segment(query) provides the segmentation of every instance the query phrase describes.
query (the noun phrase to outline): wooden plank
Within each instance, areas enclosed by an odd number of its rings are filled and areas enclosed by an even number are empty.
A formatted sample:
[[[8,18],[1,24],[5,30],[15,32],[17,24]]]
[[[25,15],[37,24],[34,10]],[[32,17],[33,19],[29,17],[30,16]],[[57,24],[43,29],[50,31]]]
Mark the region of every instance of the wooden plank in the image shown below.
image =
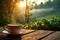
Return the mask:
[[[41,40],[48,36],[53,34],[55,31],[54,31],[50,32],[50,33],[45,35],[38,39],[39,40]]]
[[[36,40],[43,37],[44,36],[49,34],[54,31],[47,31],[43,30],[39,30],[37,31],[36,31],[32,33],[22,36],[22,40]]]
[[[56,32],[48,36],[41,40],[60,40],[60,31],[56,31]]]
[[[31,33],[36,31],[34,30],[22,29],[20,33],[20,34],[25,35]]]

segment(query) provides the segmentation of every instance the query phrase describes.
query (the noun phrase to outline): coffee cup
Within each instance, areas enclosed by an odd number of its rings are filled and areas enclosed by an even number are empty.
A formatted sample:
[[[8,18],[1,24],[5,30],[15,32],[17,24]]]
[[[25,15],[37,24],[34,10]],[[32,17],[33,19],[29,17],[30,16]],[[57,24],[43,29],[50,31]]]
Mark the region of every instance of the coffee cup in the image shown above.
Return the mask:
[[[22,25],[16,24],[8,24],[7,26],[7,30],[9,34],[20,34],[21,26]]]

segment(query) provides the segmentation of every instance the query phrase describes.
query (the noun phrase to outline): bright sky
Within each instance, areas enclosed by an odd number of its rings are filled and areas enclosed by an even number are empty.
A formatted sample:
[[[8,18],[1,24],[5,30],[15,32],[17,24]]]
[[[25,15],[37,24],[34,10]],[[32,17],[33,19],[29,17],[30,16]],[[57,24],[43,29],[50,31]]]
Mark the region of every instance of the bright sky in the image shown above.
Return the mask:
[[[45,3],[50,0],[27,0],[28,2],[29,3],[34,2],[38,4],[38,6],[41,2]],[[26,7],[26,0],[22,1],[19,1],[21,2],[16,4],[19,5],[20,8]]]

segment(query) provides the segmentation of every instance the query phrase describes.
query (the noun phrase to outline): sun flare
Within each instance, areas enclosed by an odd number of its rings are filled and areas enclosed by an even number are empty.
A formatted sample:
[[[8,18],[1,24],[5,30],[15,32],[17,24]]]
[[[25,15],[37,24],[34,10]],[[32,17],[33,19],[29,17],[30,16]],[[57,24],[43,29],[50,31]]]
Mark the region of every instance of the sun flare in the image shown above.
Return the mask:
[[[24,2],[20,2],[20,7],[26,7],[26,3]]]
[[[26,2],[22,1],[21,0],[18,4],[19,7],[21,8],[26,7]]]

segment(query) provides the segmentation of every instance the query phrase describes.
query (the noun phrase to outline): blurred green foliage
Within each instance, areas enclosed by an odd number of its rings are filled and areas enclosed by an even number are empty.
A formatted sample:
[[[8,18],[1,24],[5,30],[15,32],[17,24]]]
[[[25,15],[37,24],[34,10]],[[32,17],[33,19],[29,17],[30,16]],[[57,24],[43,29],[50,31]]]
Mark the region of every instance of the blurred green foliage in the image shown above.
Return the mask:
[[[8,14],[7,6],[6,2],[7,4],[6,0],[0,0],[0,27],[6,26],[9,22],[8,21]]]
[[[57,18],[52,16],[51,19],[48,20],[46,19],[37,20],[36,22],[32,22],[28,24],[24,24],[23,27],[23,28],[27,29],[40,30],[42,29],[47,30],[60,30],[60,19]]]

